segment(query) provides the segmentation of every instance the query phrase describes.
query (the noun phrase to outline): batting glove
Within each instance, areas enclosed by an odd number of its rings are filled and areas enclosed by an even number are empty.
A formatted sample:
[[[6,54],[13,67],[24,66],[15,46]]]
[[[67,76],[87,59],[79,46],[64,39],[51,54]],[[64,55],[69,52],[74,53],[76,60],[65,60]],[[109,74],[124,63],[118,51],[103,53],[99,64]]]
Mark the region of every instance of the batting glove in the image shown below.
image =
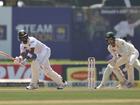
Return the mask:
[[[22,56],[18,56],[20,57],[15,57],[14,63],[16,64],[20,64],[23,60]]]

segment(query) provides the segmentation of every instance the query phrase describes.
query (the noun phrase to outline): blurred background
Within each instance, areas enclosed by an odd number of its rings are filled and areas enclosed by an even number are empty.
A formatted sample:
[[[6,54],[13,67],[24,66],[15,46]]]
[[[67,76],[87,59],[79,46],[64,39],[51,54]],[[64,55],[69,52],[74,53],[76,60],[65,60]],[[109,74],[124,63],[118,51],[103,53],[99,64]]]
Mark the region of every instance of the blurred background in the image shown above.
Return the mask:
[[[140,9],[139,11],[140,1],[138,0],[0,0],[0,12],[1,16],[0,21],[0,50],[4,51],[10,54],[14,57],[19,54],[19,43],[17,39],[17,29],[23,29],[31,35],[35,36],[37,38],[47,45],[52,48],[52,54],[51,59],[61,59],[82,60],[86,60],[90,56],[95,56],[97,60],[103,60],[107,59],[108,55],[108,51],[106,49],[106,44],[104,38],[105,33],[108,31],[113,31],[115,32],[114,28],[119,22],[129,19],[135,22],[135,21],[139,20],[140,16],[139,17]],[[140,50],[139,43],[139,30],[140,26],[138,25],[134,29],[133,35],[130,37],[135,46]]]
[[[104,38],[106,32],[111,31],[116,32],[114,33],[119,33],[116,27],[120,27],[119,29],[122,33],[126,32],[126,36],[134,45],[140,52],[139,40],[140,42],[140,20],[139,22],[140,16],[140,0],[0,0],[0,50],[6,52],[14,57],[19,55],[19,43],[17,39],[17,29],[24,29],[29,35],[34,36],[52,49],[51,59],[55,59],[58,60],[62,59],[77,60],[87,60],[88,57],[93,56],[96,58],[96,61],[104,61],[110,58],[107,48]],[[73,73],[77,72],[83,70],[83,68],[76,68],[76,72],[71,65],[54,65],[54,68],[61,71],[60,73],[64,76],[66,80],[73,80],[73,79],[77,80],[77,78],[68,77]],[[21,72],[19,66],[13,66],[13,68],[9,68],[12,66],[3,65],[5,66],[1,66],[0,78],[8,78],[12,79],[19,78],[25,78],[30,76],[28,75],[17,77],[13,76],[9,77],[7,76],[8,70],[10,76],[13,69],[13,72],[19,69],[19,72],[24,75],[24,72]],[[101,81],[102,74],[104,69],[106,65],[104,64],[95,65],[98,69],[97,74],[97,79]],[[126,29],[127,33],[125,30],[123,23],[131,21],[130,25],[130,29]],[[77,65],[73,67],[85,67],[84,70],[87,70],[87,65]],[[139,75],[138,71],[135,72],[137,80],[139,80]],[[7,58],[0,56],[1,61]],[[24,70],[28,71],[28,65]],[[78,82],[84,79],[78,78]]]

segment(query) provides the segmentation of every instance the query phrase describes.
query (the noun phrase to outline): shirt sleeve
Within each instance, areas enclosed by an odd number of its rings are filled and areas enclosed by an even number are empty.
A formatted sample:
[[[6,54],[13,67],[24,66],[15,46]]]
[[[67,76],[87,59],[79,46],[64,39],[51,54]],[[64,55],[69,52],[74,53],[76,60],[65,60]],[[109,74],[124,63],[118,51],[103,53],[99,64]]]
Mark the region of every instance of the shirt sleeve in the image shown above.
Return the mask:
[[[121,47],[121,51],[123,55],[127,55],[130,51],[129,52],[129,47],[127,43],[129,43],[121,39],[119,39],[118,41],[117,39],[117,44],[119,47],[120,49]]]
[[[30,48],[35,48],[35,47],[37,44],[38,43],[34,40],[33,39],[30,43]]]
[[[23,45],[21,43],[20,46],[20,54],[26,51]]]

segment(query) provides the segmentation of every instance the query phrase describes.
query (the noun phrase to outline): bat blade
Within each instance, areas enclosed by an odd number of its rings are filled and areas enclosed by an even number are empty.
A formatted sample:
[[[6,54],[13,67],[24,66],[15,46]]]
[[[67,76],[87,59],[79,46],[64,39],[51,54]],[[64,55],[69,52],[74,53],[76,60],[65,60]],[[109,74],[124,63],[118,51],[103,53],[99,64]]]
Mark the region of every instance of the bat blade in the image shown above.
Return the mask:
[[[0,55],[1,55],[9,59],[14,60],[15,60],[15,58],[8,54],[2,51],[0,51]]]

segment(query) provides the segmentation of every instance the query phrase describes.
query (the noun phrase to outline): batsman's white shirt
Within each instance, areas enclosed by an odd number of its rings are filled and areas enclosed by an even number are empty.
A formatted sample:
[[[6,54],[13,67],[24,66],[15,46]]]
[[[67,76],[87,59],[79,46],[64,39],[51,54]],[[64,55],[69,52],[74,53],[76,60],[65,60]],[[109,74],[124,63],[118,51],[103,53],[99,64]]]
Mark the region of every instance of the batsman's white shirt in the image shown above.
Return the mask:
[[[34,52],[37,56],[37,60],[41,65],[45,59],[50,57],[50,52],[51,54],[50,48],[35,38],[33,37],[29,37],[28,42],[27,44],[21,43],[20,46],[20,53],[25,52],[31,49],[31,48],[35,48]]]

